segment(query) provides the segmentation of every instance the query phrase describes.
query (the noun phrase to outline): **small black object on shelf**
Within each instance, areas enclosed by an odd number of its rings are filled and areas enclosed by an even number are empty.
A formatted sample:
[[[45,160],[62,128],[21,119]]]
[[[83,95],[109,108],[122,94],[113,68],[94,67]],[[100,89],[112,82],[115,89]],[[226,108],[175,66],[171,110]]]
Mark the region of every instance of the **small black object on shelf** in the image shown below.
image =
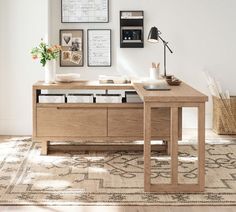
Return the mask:
[[[123,48],[143,48],[144,46],[144,11],[120,11],[120,47]]]

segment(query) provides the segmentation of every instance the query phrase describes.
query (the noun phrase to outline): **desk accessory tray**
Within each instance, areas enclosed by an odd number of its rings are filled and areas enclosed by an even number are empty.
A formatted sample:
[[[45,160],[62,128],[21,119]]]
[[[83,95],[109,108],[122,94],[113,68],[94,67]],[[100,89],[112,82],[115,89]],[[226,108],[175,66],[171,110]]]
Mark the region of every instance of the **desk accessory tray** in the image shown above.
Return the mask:
[[[182,82],[182,81],[174,77],[173,77],[169,79],[166,79],[166,82],[171,86],[179,86]]]

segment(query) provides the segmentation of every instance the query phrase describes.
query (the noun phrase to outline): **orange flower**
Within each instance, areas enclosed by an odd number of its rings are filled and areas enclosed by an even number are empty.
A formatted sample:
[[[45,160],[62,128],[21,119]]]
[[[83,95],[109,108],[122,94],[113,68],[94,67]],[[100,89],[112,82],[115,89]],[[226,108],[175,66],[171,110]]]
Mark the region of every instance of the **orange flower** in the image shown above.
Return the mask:
[[[38,57],[37,55],[33,55],[32,57],[34,60],[39,58]]]
[[[51,49],[50,47],[47,51],[48,53],[52,53],[53,51],[52,47]]]
[[[61,46],[59,45],[54,45],[53,47],[55,51],[57,51],[61,50]]]

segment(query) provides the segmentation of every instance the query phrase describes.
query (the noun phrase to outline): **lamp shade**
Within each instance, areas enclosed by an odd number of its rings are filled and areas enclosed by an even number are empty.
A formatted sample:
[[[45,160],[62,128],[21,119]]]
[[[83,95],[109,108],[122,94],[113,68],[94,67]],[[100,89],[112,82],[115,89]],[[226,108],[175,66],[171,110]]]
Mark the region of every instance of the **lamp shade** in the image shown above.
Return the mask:
[[[157,43],[158,41],[158,31],[157,27],[152,27],[149,33],[148,37],[148,41],[153,43]]]

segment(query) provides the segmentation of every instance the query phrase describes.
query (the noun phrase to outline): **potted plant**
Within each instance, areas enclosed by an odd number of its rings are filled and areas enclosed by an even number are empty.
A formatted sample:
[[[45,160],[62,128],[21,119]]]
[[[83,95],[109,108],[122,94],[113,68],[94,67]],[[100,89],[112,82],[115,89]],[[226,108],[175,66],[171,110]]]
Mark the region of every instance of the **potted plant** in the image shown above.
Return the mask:
[[[54,45],[50,46],[47,44],[42,40],[39,45],[40,46],[32,48],[31,53],[33,59],[35,60],[39,59],[40,62],[45,69],[45,83],[55,83],[56,69],[56,60],[58,59],[61,48],[61,46],[59,45]]]

